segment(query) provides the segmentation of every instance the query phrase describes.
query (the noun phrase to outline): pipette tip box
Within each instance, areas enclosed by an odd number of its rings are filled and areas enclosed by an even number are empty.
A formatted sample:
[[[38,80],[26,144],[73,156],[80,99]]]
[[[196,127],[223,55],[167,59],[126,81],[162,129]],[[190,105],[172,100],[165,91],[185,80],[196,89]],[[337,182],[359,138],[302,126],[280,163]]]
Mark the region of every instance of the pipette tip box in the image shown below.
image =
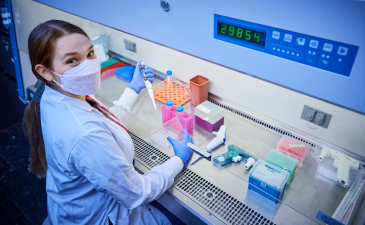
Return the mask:
[[[105,71],[113,69],[116,69],[126,66],[124,63],[117,61],[119,62],[116,62],[112,64],[101,69],[101,73],[102,75]]]
[[[298,140],[287,136],[283,136],[279,141],[277,147],[277,149],[283,153],[292,157],[298,159],[298,167],[302,167],[306,160],[307,159],[310,147],[309,145]]]
[[[101,63],[101,69],[102,69],[113,64],[118,62],[118,60],[112,58],[112,59],[105,61]]]
[[[225,110],[222,108],[208,101],[204,101],[204,102],[197,106],[196,106],[194,114],[195,116],[195,123],[199,126],[210,132],[217,131],[218,131],[220,127],[224,124],[224,118]]]
[[[123,67],[116,70],[115,73],[118,76],[124,78],[128,80],[132,80],[135,69],[135,68],[129,65],[127,65]]]
[[[289,172],[282,169],[263,160],[259,159],[250,172],[249,177],[249,185],[248,189],[250,189],[264,196],[269,199],[275,203],[282,199],[287,182],[290,176]]]
[[[294,173],[298,165],[298,159],[296,159],[288,155],[286,155],[277,150],[273,149],[265,156],[264,161],[268,162],[285,170],[289,172],[291,176]]]

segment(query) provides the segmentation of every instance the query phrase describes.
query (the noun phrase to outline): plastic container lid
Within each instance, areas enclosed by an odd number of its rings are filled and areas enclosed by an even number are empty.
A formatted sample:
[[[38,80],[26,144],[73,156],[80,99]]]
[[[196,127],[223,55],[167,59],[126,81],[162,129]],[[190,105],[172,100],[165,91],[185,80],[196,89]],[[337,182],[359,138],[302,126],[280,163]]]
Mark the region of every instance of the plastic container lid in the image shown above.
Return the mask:
[[[301,167],[303,165],[307,158],[309,153],[310,146],[307,144],[291,137],[285,136],[283,136],[279,141],[276,149],[287,155],[289,155],[299,160],[299,165],[297,165]]]
[[[115,69],[115,74],[118,76],[122,77],[129,80],[132,80],[135,69],[134,67],[127,65],[123,67],[116,70]]]
[[[173,105],[173,101],[171,100],[167,100],[166,103],[167,106],[172,106]]]
[[[224,109],[208,101],[205,101],[196,107],[195,110],[194,115],[195,115],[208,122],[212,124],[216,123],[218,121],[224,117],[225,111]]]
[[[177,112],[182,112],[184,110],[183,106],[180,106],[176,107]]]
[[[278,167],[260,159],[259,159],[252,170],[251,171],[249,176],[257,180],[275,190],[279,192],[284,188],[290,176],[290,173]]]
[[[299,160],[297,159],[284,154],[277,150],[273,149],[269,152],[269,154],[263,159],[266,161],[285,170],[287,170],[292,175],[296,169],[298,165]]]
[[[169,76],[172,75],[172,71],[170,70],[169,70],[165,73]]]

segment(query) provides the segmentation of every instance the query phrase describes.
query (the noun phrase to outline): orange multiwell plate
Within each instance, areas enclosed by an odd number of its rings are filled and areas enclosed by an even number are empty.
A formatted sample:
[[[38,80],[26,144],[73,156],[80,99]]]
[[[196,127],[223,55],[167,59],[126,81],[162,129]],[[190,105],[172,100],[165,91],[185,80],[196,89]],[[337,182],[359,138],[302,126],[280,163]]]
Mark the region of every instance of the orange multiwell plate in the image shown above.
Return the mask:
[[[190,101],[190,92],[189,85],[183,83],[175,80],[173,79],[170,86],[169,85],[166,79],[160,83],[153,86],[154,94],[155,99],[165,104],[167,100],[172,100],[173,102],[173,106],[178,106],[183,105],[189,101]]]

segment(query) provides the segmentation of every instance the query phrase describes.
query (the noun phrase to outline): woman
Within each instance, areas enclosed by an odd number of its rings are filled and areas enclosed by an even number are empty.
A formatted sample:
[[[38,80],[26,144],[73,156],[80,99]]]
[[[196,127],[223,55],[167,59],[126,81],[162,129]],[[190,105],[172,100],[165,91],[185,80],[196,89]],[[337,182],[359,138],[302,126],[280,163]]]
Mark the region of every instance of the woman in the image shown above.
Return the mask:
[[[184,130],[184,139],[180,143],[168,138],[174,148],[175,155],[162,165],[157,166],[144,175],[140,175],[134,168],[132,164],[134,156],[134,145],[124,124],[133,105],[141,89],[146,88],[139,68],[141,62],[137,63],[133,78],[119,100],[114,102],[115,106],[109,109],[97,101],[92,95],[100,89],[100,65],[94,53],[92,45],[86,33],[78,27],[64,21],[52,20],[37,26],[31,33],[28,40],[29,57],[34,75],[45,84],[44,92],[39,101],[31,101],[26,110],[24,120],[30,140],[31,150],[31,161],[28,168],[40,177],[46,176],[46,182],[48,217],[51,224],[170,224],[166,217],[148,203],[158,198],[168,188],[173,184],[174,177],[179,173],[186,164],[192,153],[186,146],[186,142],[193,142],[192,137]],[[152,69],[146,66],[146,75],[151,82],[153,76]]]

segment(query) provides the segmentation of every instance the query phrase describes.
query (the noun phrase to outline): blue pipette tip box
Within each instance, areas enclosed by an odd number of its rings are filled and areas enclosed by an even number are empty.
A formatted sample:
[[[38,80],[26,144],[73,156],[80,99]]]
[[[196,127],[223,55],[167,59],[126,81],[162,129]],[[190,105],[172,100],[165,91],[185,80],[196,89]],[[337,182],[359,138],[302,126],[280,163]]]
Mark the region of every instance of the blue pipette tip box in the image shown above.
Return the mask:
[[[263,160],[259,159],[250,172],[249,177],[249,185],[248,189],[250,189],[260,194],[269,199],[275,203],[282,199],[287,182],[290,176],[289,172],[282,169]]]
[[[118,76],[128,80],[132,80],[135,68],[131,66],[127,65],[119,69],[115,70],[115,74]]]

